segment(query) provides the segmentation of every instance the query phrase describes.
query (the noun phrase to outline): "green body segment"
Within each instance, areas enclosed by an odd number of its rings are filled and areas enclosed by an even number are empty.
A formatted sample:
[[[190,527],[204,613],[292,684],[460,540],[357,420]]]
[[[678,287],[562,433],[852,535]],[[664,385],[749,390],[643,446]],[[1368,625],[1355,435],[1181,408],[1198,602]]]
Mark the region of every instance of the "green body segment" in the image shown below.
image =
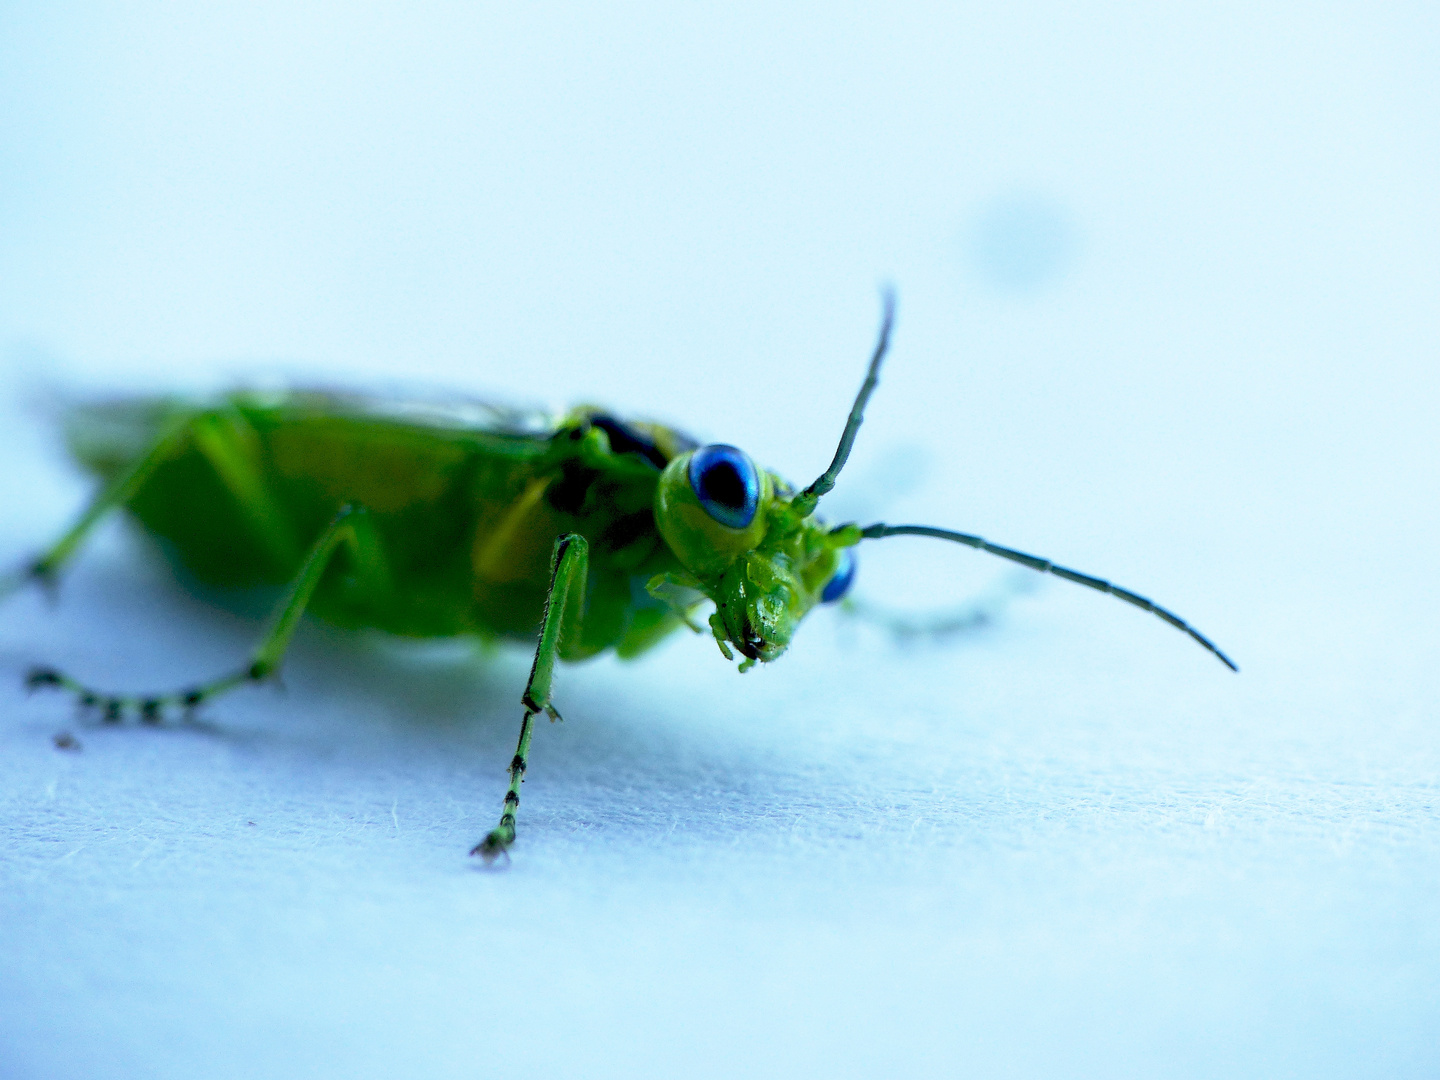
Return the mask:
[[[88,406],[73,415],[68,438],[76,458],[108,483],[125,474],[149,451],[157,457],[124,506],[185,571],[207,585],[230,591],[284,585],[294,580],[310,547],[345,505],[364,510],[350,551],[334,559],[316,590],[308,609],[327,622],[415,637],[466,635],[535,642],[551,580],[551,551],[557,536],[583,535],[590,551],[581,636],[561,641],[561,659],[581,659],[610,648],[634,656],[682,623],[673,608],[645,591],[652,577],[681,570],[656,528],[653,508],[662,460],[691,445],[682,435],[656,425],[631,425],[649,446],[648,453],[618,449],[591,412],[580,410],[537,434],[436,413],[417,419],[359,398],[295,392],[268,396],[240,393],[201,406],[168,400],[135,400]]]

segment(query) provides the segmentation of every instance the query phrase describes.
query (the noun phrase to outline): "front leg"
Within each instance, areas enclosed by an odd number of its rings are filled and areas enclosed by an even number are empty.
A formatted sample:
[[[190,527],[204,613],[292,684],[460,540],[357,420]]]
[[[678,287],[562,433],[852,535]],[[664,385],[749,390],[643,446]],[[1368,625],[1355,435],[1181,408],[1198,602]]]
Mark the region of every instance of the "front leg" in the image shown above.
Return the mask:
[[[583,604],[588,573],[588,543],[580,534],[568,534],[557,539],[552,559],[552,578],[532,669],[522,699],[524,712],[517,748],[509,769],[510,780],[498,826],[470,851],[471,855],[481,855],[487,863],[509,848],[515,839],[519,789],[526,771],[535,715],[543,710],[553,721],[561,718],[551,703],[551,690],[555,663],[570,643],[579,644],[583,618]]]

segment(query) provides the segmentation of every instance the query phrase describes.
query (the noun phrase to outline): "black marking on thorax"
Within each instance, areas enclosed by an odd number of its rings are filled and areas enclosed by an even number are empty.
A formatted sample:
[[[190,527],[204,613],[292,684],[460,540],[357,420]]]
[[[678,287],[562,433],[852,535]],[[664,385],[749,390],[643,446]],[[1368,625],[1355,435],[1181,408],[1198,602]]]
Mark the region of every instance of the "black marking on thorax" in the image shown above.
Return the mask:
[[[589,417],[589,424],[607,433],[612,453],[637,453],[660,469],[664,470],[669,460],[652,439],[611,416],[603,414],[597,414]]]
[[[599,471],[572,461],[562,463],[560,477],[546,488],[545,496],[551,507],[562,513],[578,516],[583,509],[592,486],[601,475]]]
[[[625,548],[642,537],[654,533],[656,528],[653,512],[648,509],[624,516],[612,524],[599,536],[599,545],[611,551],[618,551]]]

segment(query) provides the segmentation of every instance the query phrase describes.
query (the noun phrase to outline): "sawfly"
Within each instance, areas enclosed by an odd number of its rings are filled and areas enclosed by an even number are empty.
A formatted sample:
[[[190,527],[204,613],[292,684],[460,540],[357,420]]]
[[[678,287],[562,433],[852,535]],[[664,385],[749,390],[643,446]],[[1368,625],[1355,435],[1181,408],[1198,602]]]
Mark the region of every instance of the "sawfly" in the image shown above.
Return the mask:
[[[70,415],[66,432],[72,454],[101,481],[98,493],[72,526],[11,581],[53,584],[97,523],[123,508],[197,581],[226,591],[278,586],[284,591],[257,646],[241,666],[219,677],[166,693],[138,696],[103,693],[51,667],[35,667],[27,676],[29,687],[62,689],[112,723],[129,715],[151,724],[195,708],[230,690],[276,676],[301,616],[308,613],[341,628],[371,628],[412,638],[476,637],[534,643],[533,664],[521,698],[522,721],[498,824],[471,851],[489,860],[510,848],[537,715],[560,719],[552,698],[555,666],[612,650],[621,658],[637,657],[680,626],[711,634],[723,656],[743,670],[780,658],[810,610],[845,598],[856,575],[855,547],[862,542],[909,534],[962,544],[1115,596],[1166,621],[1235,669],[1230,659],[1186,621],[1133,591],[973,535],[921,524],[826,524],[816,513],[851,453],[889,344],[895,303],[887,292],[879,338],[828,469],[800,491],[729,444],[700,445],[667,425],[623,419],[589,406],[539,424],[528,414],[479,405],[443,407],[320,391],[238,391],[214,399],[128,398],[81,406]]]

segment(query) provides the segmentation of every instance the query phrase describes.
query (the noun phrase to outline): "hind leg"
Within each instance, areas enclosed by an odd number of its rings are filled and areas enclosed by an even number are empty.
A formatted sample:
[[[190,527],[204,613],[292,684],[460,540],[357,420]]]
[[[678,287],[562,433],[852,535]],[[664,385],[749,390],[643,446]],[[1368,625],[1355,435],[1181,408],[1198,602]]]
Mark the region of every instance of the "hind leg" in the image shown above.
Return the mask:
[[[343,547],[348,551],[357,570],[371,588],[388,587],[385,555],[363,509],[346,505],[313,544],[286,593],[273,612],[267,630],[242,667],[209,681],[170,692],[146,695],[116,695],[95,690],[54,669],[40,666],[28,673],[27,684],[30,688],[57,688],[71,693],[82,706],[100,708],[106,721],[117,722],[128,712],[147,722],[159,722],[166,710],[183,709],[187,712],[244,683],[263,681],[276,673],[301,618],[335,553]]]
[[[140,490],[158,466],[175,452],[189,436],[191,418],[176,419],[165,428],[146,452],[127,469],[117,475],[97,494],[75,522],[48,548],[25,564],[19,572],[10,574],[0,582],[0,599],[30,581],[48,588],[53,587],[59,573],[74,556],[83,542],[110,512],[122,507]]]
[[[165,425],[148,450],[123,471],[117,474],[92,500],[75,522],[48,548],[15,572],[0,580],[0,600],[30,580],[50,589],[91,533],[111,512],[124,507],[142,490],[160,465],[192,445],[209,463],[242,512],[252,541],[266,552],[272,562],[285,567],[297,565],[302,552],[264,482],[259,462],[259,439],[251,426],[232,405],[177,415]]]

